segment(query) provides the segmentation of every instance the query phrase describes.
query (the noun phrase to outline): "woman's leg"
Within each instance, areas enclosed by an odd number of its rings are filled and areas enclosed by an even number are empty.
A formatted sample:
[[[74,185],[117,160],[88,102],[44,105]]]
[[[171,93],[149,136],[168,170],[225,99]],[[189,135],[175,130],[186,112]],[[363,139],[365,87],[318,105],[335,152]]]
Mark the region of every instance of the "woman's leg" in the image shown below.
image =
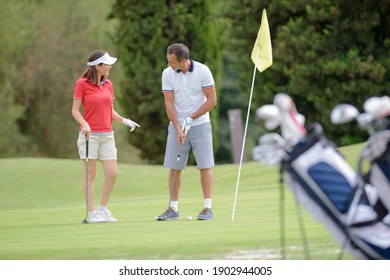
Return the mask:
[[[97,160],[88,160],[88,211],[93,211],[94,209],[94,186],[93,188],[96,172],[96,164]],[[83,164],[83,184],[82,182],[83,189],[84,199],[86,199],[86,160],[82,160]]]
[[[100,201],[100,205],[103,206],[107,206],[109,198],[111,194],[115,184],[117,175],[117,160],[104,160],[102,161],[101,161],[103,168],[105,178],[102,187],[102,191]]]

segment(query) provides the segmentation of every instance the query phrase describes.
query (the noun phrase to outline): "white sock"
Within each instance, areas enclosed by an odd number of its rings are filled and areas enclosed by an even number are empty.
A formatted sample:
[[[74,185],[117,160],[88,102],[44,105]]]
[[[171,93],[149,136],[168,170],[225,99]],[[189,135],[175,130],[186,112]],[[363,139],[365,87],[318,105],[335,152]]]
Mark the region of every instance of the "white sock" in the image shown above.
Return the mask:
[[[97,211],[93,210],[91,211],[89,211],[89,216],[92,217],[95,213]]]
[[[107,205],[105,206],[99,205],[98,208],[99,211],[106,211],[107,209]]]
[[[176,212],[178,212],[178,201],[171,201],[170,204],[170,208],[171,208]]]
[[[211,210],[212,200],[211,198],[207,198],[205,199],[204,200],[204,208],[210,208]]]

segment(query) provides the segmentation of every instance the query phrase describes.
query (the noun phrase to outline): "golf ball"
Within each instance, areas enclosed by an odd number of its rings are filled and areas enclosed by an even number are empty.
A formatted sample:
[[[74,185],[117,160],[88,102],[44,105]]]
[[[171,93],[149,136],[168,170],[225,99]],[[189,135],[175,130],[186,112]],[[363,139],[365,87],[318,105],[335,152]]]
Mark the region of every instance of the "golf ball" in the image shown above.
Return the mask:
[[[190,221],[192,220],[192,216],[188,216],[187,220]]]

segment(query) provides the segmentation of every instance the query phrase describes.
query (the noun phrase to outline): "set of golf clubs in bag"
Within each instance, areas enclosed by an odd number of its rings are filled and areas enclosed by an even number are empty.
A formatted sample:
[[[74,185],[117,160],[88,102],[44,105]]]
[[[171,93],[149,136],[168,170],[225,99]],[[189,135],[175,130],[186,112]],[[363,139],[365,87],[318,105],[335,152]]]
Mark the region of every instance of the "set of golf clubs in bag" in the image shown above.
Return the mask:
[[[353,121],[357,121],[361,129],[368,131],[369,137],[359,156],[356,171],[348,163],[332,142],[325,137],[322,126],[318,123],[313,123],[305,128],[305,117],[297,112],[296,107],[290,96],[280,93],[275,96],[273,104],[264,105],[257,109],[256,117],[264,122],[265,129],[272,131],[280,127],[280,134],[273,132],[264,135],[259,138],[259,145],[252,150],[253,159],[263,164],[271,166],[278,165],[280,168],[281,178],[293,195],[299,208],[302,204],[316,221],[324,225],[331,235],[341,246],[339,258],[346,252],[356,259],[390,259],[390,120],[390,98],[386,96],[368,98],[363,105],[364,112],[360,114],[357,108],[349,104],[339,104],[332,111],[330,115],[331,122],[336,125],[341,125]],[[281,208],[280,212],[281,228],[281,245],[283,258],[285,258],[284,205],[283,184],[281,184]],[[298,210],[301,232],[306,258],[310,258],[302,218]]]

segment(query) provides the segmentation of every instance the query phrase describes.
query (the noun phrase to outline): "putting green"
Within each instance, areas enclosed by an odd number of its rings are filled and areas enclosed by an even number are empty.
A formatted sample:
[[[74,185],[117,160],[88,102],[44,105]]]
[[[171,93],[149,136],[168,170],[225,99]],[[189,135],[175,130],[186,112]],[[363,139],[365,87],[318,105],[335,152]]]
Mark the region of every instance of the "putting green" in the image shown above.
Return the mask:
[[[218,165],[214,168],[214,188],[213,203],[214,221],[187,221],[188,216],[196,217],[203,207],[203,201],[198,170],[190,165],[183,173],[179,207],[180,217],[179,221],[159,222],[153,218],[164,211],[168,205],[167,170],[160,166],[119,164],[117,182],[109,203],[109,208],[119,222],[113,223],[83,225],[81,221],[85,216],[85,209],[81,189],[81,164],[79,160],[69,160],[38,158],[15,158],[13,159],[0,159],[0,175],[1,179],[0,196],[0,259],[7,260],[29,259],[56,260],[136,259],[140,260],[161,259],[205,260],[210,259],[281,259],[279,214],[280,196],[279,176],[277,168],[262,166],[256,162],[245,163],[242,167],[234,222],[232,216],[238,169],[236,164]],[[306,210],[302,211],[310,257],[305,254],[301,237],[294,198],[285,188],[285,210],[286,253],[288,259],[337,259],[340,248],[322,225],[313,220]],[[356,161],[355,155],[360,151],[361,146],[357,145],[342,149],[352,162]],[[99,164],[95,186],[95,205],[97,204],[102,180],[102,171]],[[343,258],[350,259],[346,254]]]

